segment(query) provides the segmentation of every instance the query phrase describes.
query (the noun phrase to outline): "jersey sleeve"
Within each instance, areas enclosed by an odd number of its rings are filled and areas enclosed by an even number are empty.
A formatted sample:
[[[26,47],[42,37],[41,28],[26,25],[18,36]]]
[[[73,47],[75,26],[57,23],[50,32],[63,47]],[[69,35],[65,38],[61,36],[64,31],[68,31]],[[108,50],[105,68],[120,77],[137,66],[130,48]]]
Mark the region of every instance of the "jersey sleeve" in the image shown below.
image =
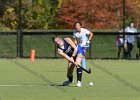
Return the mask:
[[[57,48],[57,52],[64,52],[59,48]]]
[[[85,32],[88,36],[90,33],[90,31],[86,29],[84,29]]]
[[[124,31],[127,32],[128,32],[129,27],[126,27]]]

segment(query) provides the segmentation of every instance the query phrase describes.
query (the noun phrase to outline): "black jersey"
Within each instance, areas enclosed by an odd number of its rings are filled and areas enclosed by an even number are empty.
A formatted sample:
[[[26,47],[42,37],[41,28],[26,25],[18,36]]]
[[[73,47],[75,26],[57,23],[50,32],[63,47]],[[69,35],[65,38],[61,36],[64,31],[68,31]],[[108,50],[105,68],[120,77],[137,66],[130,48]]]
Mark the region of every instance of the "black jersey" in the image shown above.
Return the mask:
[[[68,44],[63,38],[64,45],[64,49],[58,46],[57,48],[60,49],[66,54],[70,57],[71,57],[74,51],[74,49],[69,45],[71,44]]]

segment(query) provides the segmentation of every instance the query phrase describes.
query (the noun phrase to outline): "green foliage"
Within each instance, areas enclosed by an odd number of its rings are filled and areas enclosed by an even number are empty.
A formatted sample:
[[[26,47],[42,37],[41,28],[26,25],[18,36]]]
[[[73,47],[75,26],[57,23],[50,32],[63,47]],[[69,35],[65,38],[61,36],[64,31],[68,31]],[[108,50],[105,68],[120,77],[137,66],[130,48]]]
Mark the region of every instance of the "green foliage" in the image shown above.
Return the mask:
[[[119,1],[113,0],[86,0],[88,1],[82,0],[79,3],[79,0],[22,0],[22,8],[21,12],[22,20],[21,25],[22,23],[22,29],[30,30],[33,29],[41,29],[45,30],[50,29],[62,29],[66,28],[69,29],[73,28],[73,23],[76,21],[80,21],[83,23],[85,27],[98,30],[117,29],[121,27],[122,25],[122,0],[117,0]],[[19,0],[0,0],[0,30],[15,30],[18,28],[19,14]],[[138,0],[127,0],[126,3],[126,24],[133,20],[137,23],[136,24],[137,28],[140,28],[140,16],[139,18],[140,12],[140,1]],[[80,9],[80,10],[77,9],[81,8]]]
[[[58,24],[56,24],[57,22],[56,15],[61,4],[62,0],[59,0],[59,2],[56,2],[54,3],[49,0],[32,0],[32,2],[29,2],[29,0],[22,0],[21,14],[22,20],[21,25],[22,23],[22,29],[48,29],[57,28]],[[9,5],[4,4],[7,6],[5,11],[0,19],[0,26],[3,26],[11,30],[13,30],[17,29],[18,25],[19,17],[19,4],[18,0],[17,1],[13,3],[15,4]],[[2,30],[1,28],[0,30]]]
[[[10,28],[6,27],[3,23],[0,22],[0,30],[3,31],[10,31]]]
[[[4,12],[2,17],[0,19],[0,28],[1,26],[0,30],[10,30],[11,28],[11,30],[16,28],[17,26],[17,16],[13,7],[11,6],[9,6],[5,12]]]
[[[24,27],[22,28],[27,29],[29,28],[30,29],[39,29],[37,28],[44,29],[48,29],[49,27],[50,22],[49,21],[51,20],[48,20],[52,18],[51,17],[54,13],[51,11],[52,7],[49,1],[47,0],[48,1],[44,0],[37,0],[39,1],[34,1],[33,5],[31,6],[29,3],[28,8],[26,7],[23,9],[22,10],[23,21],[22,22],[24,25]],[[26,4],[25,6],[27,6]]]

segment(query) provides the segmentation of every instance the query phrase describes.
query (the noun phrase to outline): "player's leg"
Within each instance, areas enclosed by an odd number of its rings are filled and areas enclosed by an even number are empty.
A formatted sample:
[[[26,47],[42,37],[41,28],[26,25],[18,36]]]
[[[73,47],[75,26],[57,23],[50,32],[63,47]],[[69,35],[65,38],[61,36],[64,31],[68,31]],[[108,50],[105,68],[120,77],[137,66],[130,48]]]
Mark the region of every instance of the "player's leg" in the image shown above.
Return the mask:
[[[121,47],[122,46],[118,46],[118,59],[120,59]]]
[[[82,62],[83,63],[81,63],[83,68],[86,69],[86,61],[85,57],[83,57]],[[86,54],[87,49],[83,48],[84,50],[84,54]]]
[[[68,78],[70,82],[73,82],[73,72],[75,65],[69,62],[68,64],[67,75]]]
[[[127,43],[127,58],[130,58],[130,43]]]
[[[128,49],[127,45],[124,45],[123,50],[123,58],[126,58],[124,59],[128,58],[128,52],[127,54],[128,50]]]
[[[85,70],[86,68],[86,61],[85,56],[82,61],[82,66]]]
[[[84,57],[84,52],[83,47],[82,49],[79,45],[78,48],[78,52],[76,58],[76,63],[81,66],[81,63]],[[77,86],[79,87],[83,86],[81,85],[82,73],[82,68],[81,67],[77,67]]]
[[[131,53],[133,49],[133,44],[131,42],[130,47],[130,56],[131,58]]]
[[[123,45],[121,46],[119,46],[118,49],[118,59],[120,59],[124,56],[121,56],[121,54],[124,54],[122,53],[126,51],[123,51],[124,47]]]
[[[82,74],[82,68],[81,67],[77,67],[77,85],[75,86],[81,87],[82,85],[81,86]],[[76,63],[79,65],[81,65],[82,59],[85,57],[81,54],[78,54],[76,58]]]
[[[64,86],[66,86],[72,83],[73,81],[73,72],[75,65],[70,62],[68,62],[67,75],[68,80],[64,82],[63,83]]]
[[[131,52],[133,48],[133,44],[129,43],[128,44],[128,57],[131,58]]]

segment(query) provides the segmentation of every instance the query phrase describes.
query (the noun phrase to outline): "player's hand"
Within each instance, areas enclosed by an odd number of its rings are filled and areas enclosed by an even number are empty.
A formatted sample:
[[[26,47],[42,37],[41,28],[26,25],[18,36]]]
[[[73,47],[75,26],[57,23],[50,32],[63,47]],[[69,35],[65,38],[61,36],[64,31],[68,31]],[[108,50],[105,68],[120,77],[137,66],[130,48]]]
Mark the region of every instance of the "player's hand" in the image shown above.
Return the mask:
[[[75,62],[72,63],[77,67],[78,67],[78,64]]]
[[[70,57],[70,58],[74,63],[74,57]]]
[[[88,40],[87,43],[88,44],[91,42]]]

